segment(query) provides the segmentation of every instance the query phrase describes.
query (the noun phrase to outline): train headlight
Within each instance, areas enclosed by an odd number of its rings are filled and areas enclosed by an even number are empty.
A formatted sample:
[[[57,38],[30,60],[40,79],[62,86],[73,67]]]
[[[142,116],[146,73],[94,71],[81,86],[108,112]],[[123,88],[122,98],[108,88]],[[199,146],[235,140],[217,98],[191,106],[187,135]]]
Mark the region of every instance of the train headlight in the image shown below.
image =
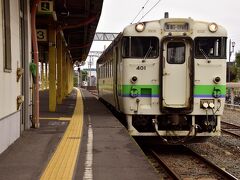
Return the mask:
[[[215,106],[214,103],[211,102],[210,104],[209,102],[209,106],[212,110]]]
[[[217,84],[221,81],[221,78],[219,77],[215,77],[213,80],[214,83]]]
[[[212,23],[208,25],[208,27],[209,31],[214,33],[215,32],[218,30],[218,25],[216,23]]]
[[[201,105],[206,109],[208,108],[208,104],[209,103],[205,102]]]
[[[144,23],[140,23],[136,24],[135,28],[137,32],[140,32],[144,31],[145,27]]]
[[[131,79],[131,83],[135,84],[138,78],[135,76],[134,75]]]

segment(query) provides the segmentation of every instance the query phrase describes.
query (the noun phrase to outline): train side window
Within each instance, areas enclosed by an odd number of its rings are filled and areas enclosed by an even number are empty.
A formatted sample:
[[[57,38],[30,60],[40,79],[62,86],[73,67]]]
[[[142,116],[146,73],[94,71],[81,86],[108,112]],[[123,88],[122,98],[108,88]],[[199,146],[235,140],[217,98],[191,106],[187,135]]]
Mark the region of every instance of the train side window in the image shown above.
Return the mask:
[[[99,67],[98,72],[98,74],[99,72],[98,77],[101,78],[101,67]]]
[[[108,61],[108,77],[110,77],[110,61]]]
[[[112,77],[112,59],[110,62],[110,77]]]
[[[105,64],[103,64],[103,78],[105,78]]]
[[[109,74],[108,67],[108,63],[109,65],[108,61],[106,64],[106,78],[108,78],[108,72]]]
[[[105,78],[107,78],[107,63],[105,63]]]
[[[103,79],[105,75],[104,74],[105,70],[104,72],[104,64],[102,67],[102,77]]]
[[[107,72],[106,67],[106,63],[104,63],[104,78],[108,77],[106,76]]]
[[[104,78],[104,64],[102,67],[102,78]]]
[[[106,78],[108,78],[108,71],[109,73],[108,68],[108,62],[106,62]]]
[[[111,76],[111,61],[109,61],[109,79]]]
[[[183,64],[185,61],[185,43],[183,42],[169,42],[167,45],[167,62],[170,64]]]
[[[109,62],[107,62],[107,79],[109,76]]]
[[[101,78],[103,78],[103,66],[101,66]]]

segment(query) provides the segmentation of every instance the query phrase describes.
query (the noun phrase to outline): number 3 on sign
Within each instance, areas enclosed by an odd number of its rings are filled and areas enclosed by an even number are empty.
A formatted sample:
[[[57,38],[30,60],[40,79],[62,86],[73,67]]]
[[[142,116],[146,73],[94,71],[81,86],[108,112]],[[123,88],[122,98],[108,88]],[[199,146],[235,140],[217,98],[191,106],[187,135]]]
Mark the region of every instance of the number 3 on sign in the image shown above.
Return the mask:
[[[137,66],[136,70],[146,70],[146,66]]]
[[[40,41],[47,41],[47,30],[45,29],[37,29],[37,40]]]

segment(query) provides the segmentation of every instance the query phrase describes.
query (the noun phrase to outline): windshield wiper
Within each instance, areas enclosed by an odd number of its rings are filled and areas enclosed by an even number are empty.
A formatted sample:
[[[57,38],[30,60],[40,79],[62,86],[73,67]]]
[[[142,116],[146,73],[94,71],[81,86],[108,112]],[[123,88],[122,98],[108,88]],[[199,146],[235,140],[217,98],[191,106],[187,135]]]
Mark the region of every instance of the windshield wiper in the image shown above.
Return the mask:
[[[145,55],[143,60],[141,61],[145,62],[146,58],[148,57],[151,52],[153,48],[152,46],[149,46],[149,48]]]
[[[204,50],[200,48],[199,51],[200,49],[200,51],[203,55],[209,64],[211,62],[208,58],[208,57],[204,51]]]

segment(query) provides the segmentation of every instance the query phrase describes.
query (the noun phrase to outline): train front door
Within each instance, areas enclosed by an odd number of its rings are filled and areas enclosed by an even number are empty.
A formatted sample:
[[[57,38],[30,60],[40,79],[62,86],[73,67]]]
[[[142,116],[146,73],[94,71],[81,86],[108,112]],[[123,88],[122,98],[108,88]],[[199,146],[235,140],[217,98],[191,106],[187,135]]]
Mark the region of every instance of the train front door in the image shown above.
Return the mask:
[[[190,50],[191,50],[189,42],[183,39],[178,40],[168,39],[170,40],[165,40],[162,47],[163,47],[162,56],[163,54],[162,63],[162,108],[179,109],[183,108],[188,109],[190,106],[191,87],[190,72],[191,68],[190,64],[191,60],[190,56],[191,54]]]

